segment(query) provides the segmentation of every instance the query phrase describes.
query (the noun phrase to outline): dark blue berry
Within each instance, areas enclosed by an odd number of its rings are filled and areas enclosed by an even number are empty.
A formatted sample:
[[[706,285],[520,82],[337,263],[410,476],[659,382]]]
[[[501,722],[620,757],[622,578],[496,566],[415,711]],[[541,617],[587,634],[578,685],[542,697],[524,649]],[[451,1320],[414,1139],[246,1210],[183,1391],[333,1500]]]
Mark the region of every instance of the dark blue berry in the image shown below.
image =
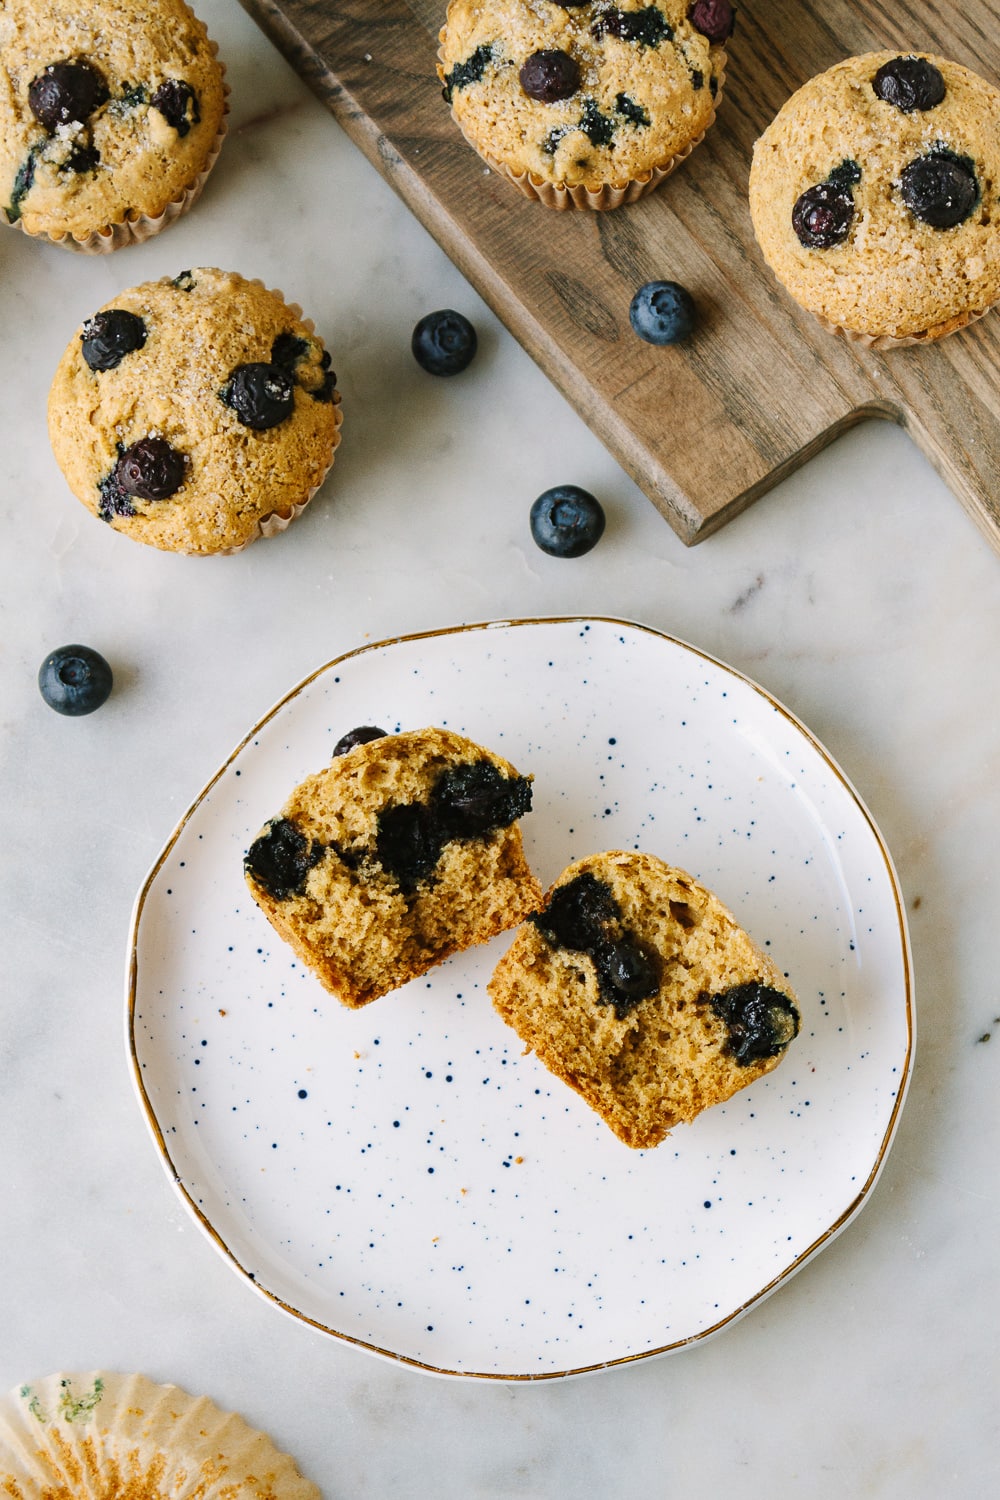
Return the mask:
[[[112,481],[125,495],[156,501],[168,498],[178,490],[184,481],[187,463],[185,455],[176,449],[165,439],[153,435],[138,441],[122,452],[112,472]]]
[[[577,90],[580,82],[580,67],[571,54],[559,49],[542,49],[529,56],[519,71],[519,80],[525,95],[539,102],[552,103],[571,97]]]
[[[196,93],[186,81],[172,78],[168,78],[159,85],[151,97],[150,104],[159,111],[170,126],[175,129],[180,137],[186,136],[192,126],[201,122]]]
[[[605,514],[598,500],[590,493],[574,485],[562,485],[546,490],[533,503],[530,513],[530,526],[532,538],[540,549],[552,556],[573,558],[583,555],[596,545],[605,530]]]
[[[735,12],[729,0],[695,0],[688,8],[688,18],[694,28],[706,37],[712,44],[721,45],[732,35],[735,25]]]
[[[115,368],[127,354],[143,347],[148,334],[142,317],[123,309],[109,309],[98,313],[83,324],[81,339],[83,358],[92,371],[103,372]]]
[[[901,56],[884,63],[876,73],[871,84],[876,96],[904,113],[929,110],[943,101],[946,90],[944,80],[940,70],[925,58]]]
[[[702,1001],[708,999],[713,1010],[725,1023],[728,1033],[728,1049],[740,1065],[747,1065],[759,1059],[775,1056],[782,1052],[798,1033],[800,1022],[798,1010],[788,996],[768,986],[752,981],[731,988],[719,994],[701,996]]]
[[[673,281],[652,281],[639,288],[630,303],[629,318],[633,330],[640,339],[655,345],[666,345],[678,343],[689,337],[695,327],[697,316],[694,300],[684,287]]]
[[[507,828],[530,810],[532,797],[530,781],[522,777],[507,778],[489,761],[454,766],[442,772],[433,789],[430,806],[443,839],[483,837],[499,828]]]
[[[358,726],[344,734],[336,743],[333,750],[333,756],[337,757],[346,753],[357,745],[364,744],[385,736],[387,731],[374,726]]]
[[[794,231],[803,247],[811,249],[828,249],[836,247],[847,238],[854,216],[854,200],[850,185],[835,178],[810,187],[801,194],[793,206],[792,223]]]
[[[304,892],[308,873],[324,854],[324,845],[311,840],[293,821],[282,817],[271,821],[250,847],[244,859],[244,869],[255,881],[275,899],[282,900]]]
[[[630,935],[626,934],[616,941],[597,947],[593,953],[602,1003],[611,1003],[619,1020],[623,1019],[642,1001],[657,993],[659,986],[658,968],[651,954]]]
[[[267,430],[278,425],[290,416],[294,408],[294,380],[288,369],[275,363],[252,362],[239,365],[232,372],[226,385],[220,393],[221,400],[234,411],[241,422],[253,430]]]
[[[972,161],[944,149],[937,149],[912,161],[901,173],[900,186],[904,202],[916,218],[938,229],[951,229],[969,218],[980,197],[980,189]]]
[[[44,701],[52,708],[63,715],[78,716],[88,714],[101,707],[111,693],[113,682],[112,670],[105,658],[94,649],[75,643],[52,651],[43,661],[38,674],[38,686]]]
[[[61,125],[85,123],[93,112],[108,99],[109,93],[106,82],[100,71],[84,59],[50,64],[30,82],[28,90],[28,103],[36,119],[51,134]]]
[[[426,315],[418,321],[412,333],[411,344],[412,353],[422,368],[433,375],[446,376],[457,374],[467,368],[477,351],[477,334],[471,322],[462,314],[449,309],[443,309]]]

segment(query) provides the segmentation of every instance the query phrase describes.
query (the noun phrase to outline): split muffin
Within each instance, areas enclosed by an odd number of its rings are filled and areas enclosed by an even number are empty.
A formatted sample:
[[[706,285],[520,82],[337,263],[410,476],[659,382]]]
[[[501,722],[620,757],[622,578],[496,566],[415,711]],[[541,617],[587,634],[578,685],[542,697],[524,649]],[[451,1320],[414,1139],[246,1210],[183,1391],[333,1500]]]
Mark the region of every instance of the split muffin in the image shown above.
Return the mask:
[[[687,873],[643,852],[609,851],[574,862],[558,877],[539,913],[528,918],[487,986],[496,1010],[550,1071],[579,1093],[623,1142],[633,1148],[655,1147],[679,1123],[688,1122],[776,1068],[800,1028],[796,998],[786,979],[713,893]]]
[[[541,891],[525,859],[519,821],[531,808],[531,782],[502,757],[457,733],[434,727],[362,740],[334,757],[329,766],[303,781],[250,845],[243,867],[252,896],[272,925],[330,992],[350,1008],[361,1007],[424,973],[448,957],[514,926],[540,905]]]

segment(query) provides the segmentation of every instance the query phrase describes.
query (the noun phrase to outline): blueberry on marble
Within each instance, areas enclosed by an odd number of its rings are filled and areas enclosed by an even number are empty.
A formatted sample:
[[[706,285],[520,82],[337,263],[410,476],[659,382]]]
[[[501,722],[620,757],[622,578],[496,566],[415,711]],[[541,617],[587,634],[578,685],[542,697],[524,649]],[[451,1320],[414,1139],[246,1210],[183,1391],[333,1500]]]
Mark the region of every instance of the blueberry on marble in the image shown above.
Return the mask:
[[[233,410],[244,425],[256,431],[271,429],[287,419],[293,411],[295,383],[288,369],[272,362],[248,362],[235,367],[220,394],[220,399]]]
[[[927,59],[913,56],[900,56],[885,62],[876,73],[871,84],[876,96],[904,113],[929,110],[943,101],[946,90],[941,71]]]
[[[589,492],[574,485],[561,485],[546,490],[533,502],[530,513],[530,527],[532,538],[540,549],[553,557],[574,558],[584,555],[595,546],[603,534],[606,522],[604,511],[599,501]]]
[[[695,0],[688,8],[687,16],[693,27],[707,38],[713,44],[720,45],[727,41],[733,33],[735,25],[735,11],[729,0]]]
[[[200,114],[196,93],[186,81],[174,78],[166,78],[156,89],[150,99],[150,105],[158,110],[167,122],[182,138],[188,134],[192,126],[200,123]]]
[[[180,488],[184,480],[187,463],[185,455],[175,448],[164,438],[152,435],[141,439],[124,450],[119,457],[112,473],[113,482],[126,495],[154,501],[166,500]]]
[[[450,309],[441,309],[428,314],[421,318],[414,327],[411,339],[411,350],[418,364],[428,373],[438,376],[450,376],[464,371],[475,356],[478,345],[477,334],[471,322],[462,314]]]
[[[83,645],[73,644],[56,649],[48,654],[39,669],[38,686],[44,701],[58,713],[69,716],[83,716],[101,707],[110,695],[113,684],[112,670],[106,659],[94,649]]]
[[[82,355],[89,368],[97,373],[115,369],[126,355],[143,347],[147,336],[146,325],[141,317],[124,309],[113,308],[98,313],[84,322],[81,334]]]
[[[792,225],[799,242],[807,249],[829,249],[840,245],[849,234],[855,211],[853,194],[848,184],[834,180],[827,180],[807,188],[795,202],[792,212]]]
[[[695,303],[690,293],[679,283],[669,280],[650,282],[639,288],[632,299],[629,311],[630,325],[639,338],[654,345],[668,345],[683,341],[693,332],[697,318]]]
[[[540,103],[554,103],[570,97],[577,91],[580,83],[580,66],[570,54],[560,49],[542,49],[529,56],[520,69],[519,78],[524,94]]]
[[[771,987],[752,980],[714,995],[703,995],[698,998],[709,1002],[713,1011],[725,1024],[728,1033],[727,1048],[740,1065],[781,1054],[798,1033],[800,1021],[799,1012],[789,997]]]
[[[981,195],[973,162],[968,157],[960,156],[944,148],[936,148],[930,152],[915,159],[904,168],[900,177],[900,188],[903,201],[916,218],[935,228],[946,229],[956,227],[970,216]]]
[[[61,126],[71,124],[83,124],[110,96],[103,74],[87,60],[80,58],[50,64],[30,82],[28,90],[28,105],[40,124],[51,134]]]
[[[385,736],[387,731],[375,726],[365,725],[355,727],[339,738],[335,745],[332,753],[334,757],[345,754],[356,746],[367,743]]]
[[[307,874],[324,855],[323,845],[313,842],[291,819],[277,818],[269,823],[263,832],[251,845],[244,859],[244,870],[277,901],[304,892]]]

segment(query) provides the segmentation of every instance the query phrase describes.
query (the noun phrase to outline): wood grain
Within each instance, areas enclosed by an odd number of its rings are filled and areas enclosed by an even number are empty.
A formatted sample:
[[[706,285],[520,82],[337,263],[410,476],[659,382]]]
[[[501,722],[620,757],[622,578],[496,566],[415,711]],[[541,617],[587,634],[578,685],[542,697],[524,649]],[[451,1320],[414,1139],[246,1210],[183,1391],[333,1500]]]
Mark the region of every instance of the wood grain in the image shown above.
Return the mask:
[[[745,198],[752,143],[792,90],[842,57],[883,46],[938,52],[993,78],[1000,76],[1000,2],[907,0],[889,8],[870,0],[747,0],[740,6],[718,121],[686,164],[649,198],[611,213],[555,212],[529,201],[485,169],[452,123],[434,71],[443,0],[242,0],[244,6],[688,545],[707,536],[854,423],[874,415],[903,424],[995,547],[1000,550],[1000,317],[997,313],[934,346],[873,354],[827,334],[780,290],[756,249]],[[704,314],[695,338],[679,348],[653,349],[631,334],[627,310],[635,288],[654,278],[673,278],[690,287]]]

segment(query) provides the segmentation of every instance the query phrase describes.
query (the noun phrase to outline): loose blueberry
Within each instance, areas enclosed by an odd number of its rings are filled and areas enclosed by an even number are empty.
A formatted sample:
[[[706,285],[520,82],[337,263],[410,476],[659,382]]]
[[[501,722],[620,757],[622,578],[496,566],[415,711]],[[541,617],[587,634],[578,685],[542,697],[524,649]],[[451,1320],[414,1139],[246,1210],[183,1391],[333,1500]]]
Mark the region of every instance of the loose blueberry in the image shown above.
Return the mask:
[[[729,0],[695,0],[688,8],[688,18],[694,28],[702,34],[713,44],[720,45],[727,41],[732,34],[735,26],[735,12]]]
[[[654,345],[666,345],[678,343],[690,336],[696,324],[697,316],[694,300],[684,287],[673,281],[654,281],[644,284],[635,294],[630,305],[629,316],[632,328],[639,338]]]
[[[826,181],[806,189],[797,200],[792,211],[793,228],[801,244],[808,249],[830,249],[840,244],[847,238],[854,216],[854,198],[849,186],[837,181]]]
[[[541,550],[555,557],[574,558],[585,554],[597,544],[605,529],[605,514],[598,500],[590,493],[574,485],[562,485],[546,490],[533,503],[530,513],[530,526],[532,538]]]
[[[201,122],[196,93],[186,81],[168,77],[157,87],[150,99],[151,106],[159,110],[168,124],[183,138],[193,126]]]
[[[945,229],[953,228],[967,219],[979,201],[980,191],[972,160],[944,150],[936,150],[911,162],[901,173],[900,184],[903,201],[916,218],[936,228]]]
[[[232,372],[226,385],[220,393],[222,401],[233,409],[241,422],[254,430],[267,430],[278,425],[291,415],[294,407],[294,381],[288,369],[274,363],[253,362],[239,365]]]
[[[942,74],[934,64],[923,58],[902,56],[889,60],[878,69],[871,84],[876,96],[905,113],[931,109],[944,100],[946,89]]]
[[[567,52],[557,49],[542,49],[529,56],[519,71],[519,78],[524,94],[538,102],[553,103],[570,97],[577,91],[580,81],[580,68],[575,59]]]
[[[57,712],[70,716],[79,716],[91,713],[103,705],[111,693],[113,682],[112,670],[105,658],[95,650],[86,646],[74,644],[52,651],[43,661],[38,674],[38,686],[44,701]]]
[[[344,734],[336,743],[333,750],[333,756],[335,757],[345,754],[357,745],[364,744],[385,736],[387,732],[380,728],[373,726],[358,726]]]
[[[115,368],[127,354],[143,347],[148,334],[142,317],[123,309],[110,309],[96,314],[83,324],[81,339],[83,357],[91,371],[102,372]]]
[[[478,342],[476,332],[470,321],[462,314],[449,309],[444,309],[424,315],[414,327],[411,340],[411,350],[418,364],[430,374],[441,376],[454,375],[466,369],[476,354]]]
[[[125,495],[156,501],[168,498],[179,489],[185,478],[186,457],[163,438],[150,436],[138,441],[122,452],[112,473],[112,481]]]
[[[30,82],[28,90],[29,107],[37,120],[49,133],[53,133],[60,125],[85,123],[96,109],[110,97],[107,85],[102,73],[84,59],[50,64]]]

